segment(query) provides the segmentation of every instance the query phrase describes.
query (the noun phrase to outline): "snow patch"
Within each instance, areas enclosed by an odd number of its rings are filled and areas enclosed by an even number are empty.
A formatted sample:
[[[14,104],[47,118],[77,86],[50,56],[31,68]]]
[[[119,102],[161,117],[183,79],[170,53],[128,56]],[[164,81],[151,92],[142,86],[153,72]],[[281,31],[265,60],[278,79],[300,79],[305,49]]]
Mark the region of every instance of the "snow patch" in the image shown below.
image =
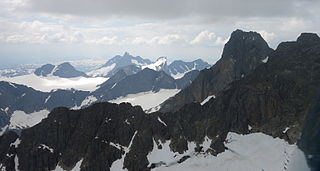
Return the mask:
[[[77,162],[74,168],[69,171],[80,171],[80,169],[83,159],[81,159],[81,160]],[[55,169],[52,171],[67,171],[62,168],[62,166],[61,168],[58,164]]]
[[[158,121],[163,124],[163,125],[167,127],[167,125],[164,121],[163,122],[159,116],[158,117]]]
[[[204,100],[201,102],[201,105],[203,105],[208,102],[211,98],[216,98],[215,95],[210,95],[212,96],[209,96]]]
[[[228,133],[225,146],[229,149],[215,156],[207,154],[196,154],[189,149],[190,158],[180,164],[164,165],[155,168],[156,171],[175,171],[179,170],[188,171],[192,171],[196,170],[203,171],[221,170],[222,171],[226,170],[231,171],[263,171],[261,170],[270,171],[280,171],[285,170],[288,162],[290,167],[290,163],[294,162],[293,158],[295,149],[297,149],[297,145],[291,145],[281,139],[272,137],[261,133],[255,133],[244,135],[233,133]],[[150,163],[159,163],[162,161],[166,163],[174,162],[177,158],[173,158],[174,154],[169,147],[169,141],[168,141],[162,145],[163,149],[161,150],[157,149],[156,143],[154,142],[155,147],[152,152],[147,156]],[[206,148],[210,148],[210,140],[207,136],[202,145]],[[305,167],[299,170],[305,170]],[[296,170],[288,170],[291,171],[298,171]],[[188,143],[189,147],[190,143]]]
[[[14,111],[10,119],[9,129],[22,129],[26,128],[31,127],[39,123],[43,119],[47,117],[49,113],[49,111],[47,110],[42,110],[40,111],[28,114],[22,111]]]
[[[283,132],[284,133],[285,133],[291,128],[288,127],[287,126]]]
[[[95,96],[91,95],[91,96],[86,97],[82,102],[80,106],[80,107],[87,106],[88,106],[93,103],[97,101],[97,98]]]
[[[10,146],[14,146],[16,149],[18,147],[21,142],[21,141],[18,137],[15,142],[11,143]]]
[[[16,154],[14,159],[15,167],[15,171],[19,171],[18,167],[19,165],[19,160],[17,155]]]
[[[267,63],[269,58],[268,55],[266,58],[262,60],[262,63]]]
[[[89,91],[93,91],[97,89],[97,85],[99,85],[106,81],[108,78],[101,77],[89,78],[82,77],[70,78],[62,78],[55,76],[42,77],[34,74],[28,74],[30,75],[26,75],[8,78],[9,77],[0,77],[0,80],[5,81],[11,82],[28,86],[40,91],[47,92],[49,92],[56,89],[70,89],[72,88],[80,90]]]
[[[170,97],[175,95],[176,94],[181,90],[179,89],[162,89],[158,92],[153,92],[151,91],[134,94],[130,94],[124,97],[120,97],[116,99],[108,101],[110,102],[119,104],[123,102],[128,102],[132,104],[133,105],[139,105],[144,109],[142,110],[147,110],[157,106],[161,104],[163,102]]]
[[[159,71],[164,68],[162,67],[165,66],[167,62],[167,58],[165,57],[161,57],[159,58],[158,58],[156,62],[142,67],[142,69],[148,68],[156,71]]]
[[[51,95],[49,95],[45,100],[45,105],[47,102],[51,97]]]
[[[96,70],[91,71],[87,73],[86,74],[90,76],[96,77],[100,76],[103,77],[108,75],[108,73],[114,69],[116,65],[116,63],[113,63],[112,65],[100,68]]]
[[[40,144],[38,147],[38,149],[47,150],[51,151],[49,152],[52,153],[54,152],[54,149],[49,147],[48,146],[44,144]]]
[[[110,171],[115,171],[126,170],[128,169],[123,169],[123,165],[125,156],[126,156],[130,149],[133,141],[138,131],[135,131],[134,135],[133,135],[128,147],[126,148],[127,147],[123,147],[125,152],[126,153],[122,155],[121,159],[119,159],[113,162],[110,168]]]

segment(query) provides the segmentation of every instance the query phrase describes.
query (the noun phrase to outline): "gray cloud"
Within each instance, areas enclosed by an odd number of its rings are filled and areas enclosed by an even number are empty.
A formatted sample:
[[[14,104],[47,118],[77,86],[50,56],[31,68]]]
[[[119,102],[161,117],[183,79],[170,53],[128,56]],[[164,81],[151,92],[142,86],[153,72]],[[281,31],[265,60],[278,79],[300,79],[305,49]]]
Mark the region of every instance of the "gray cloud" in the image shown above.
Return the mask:
[[[320,4],[315,0],[237,0],[239,1],[231,0],[29,0],[27,4],[26,8],[31,11],[60,14],[66,14],[86,16],[96,16],[109,17],[113,16],[120,17],[127,17],[149,19],[173,19],[191,16],[200,16],[214,19],[229,18],[256,17],[275,17],[279,16],[283,17],[290,16],[294,16],[309,15],[315,7],[314,3]]]

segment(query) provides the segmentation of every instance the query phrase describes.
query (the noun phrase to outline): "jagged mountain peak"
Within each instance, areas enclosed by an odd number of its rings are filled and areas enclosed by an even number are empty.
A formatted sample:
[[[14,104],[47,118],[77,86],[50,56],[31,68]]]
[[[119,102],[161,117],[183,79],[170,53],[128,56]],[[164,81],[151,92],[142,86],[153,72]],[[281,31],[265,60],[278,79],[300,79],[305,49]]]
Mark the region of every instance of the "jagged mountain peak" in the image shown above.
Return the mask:
[[[229,85],[229,83],[242,78],[249,74],[252,71],[266,59],[273,51],[268,45],[266,41],[262,38],[260,34],[255,32],[245,32],[241,30],[235,30],[231,35],[230,39],[225,45],[223,51],[222,56],[219,61],[208,70],[203,70],[199,75],[196,80],[193,81],[191,85],[163,103],[160,111],[164,111],[177,110],[184,105],[195,101],[197,102],[201,102],[207,97],[211,95],[217,95]]]
[[[316,43],[320,41],[320,40],[319,36],[315,33],[301,33],[301,35],[297,38],[297,42],[300,43],[307,43],[305,44]]]
[[[157,61],[149,65],[143,67],[143,69],[145,68],[149,68],[154,70],[157,71],[165,70],[167,67],[167,58],[165,57],[160,57],[156,60]]]

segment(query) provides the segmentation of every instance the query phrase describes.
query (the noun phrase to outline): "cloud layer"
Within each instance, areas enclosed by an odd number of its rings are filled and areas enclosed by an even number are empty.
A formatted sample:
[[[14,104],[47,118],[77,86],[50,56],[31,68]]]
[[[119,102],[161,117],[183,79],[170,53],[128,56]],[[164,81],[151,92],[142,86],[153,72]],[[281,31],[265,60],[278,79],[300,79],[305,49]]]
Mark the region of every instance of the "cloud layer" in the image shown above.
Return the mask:
[[[228,39],[232,31],[239,28],[247,31],[251,30],[259,32],[274,49],[280,41],[293,40],[302,32],[318,32],[320,28],[320,9],[319,11],[320,1],[316,0],[243,0],[239,1],[229,0],[0,0],[0,63],[6,60],[27,61],[37,60],[58,59],[67,57],[88,56],[111,57],[117,54],[121,54],[125,51],[155,59],[159,56],[166,56],[183,59],[193,59],[201,57],[212,63],[219,59],[224,44]]]

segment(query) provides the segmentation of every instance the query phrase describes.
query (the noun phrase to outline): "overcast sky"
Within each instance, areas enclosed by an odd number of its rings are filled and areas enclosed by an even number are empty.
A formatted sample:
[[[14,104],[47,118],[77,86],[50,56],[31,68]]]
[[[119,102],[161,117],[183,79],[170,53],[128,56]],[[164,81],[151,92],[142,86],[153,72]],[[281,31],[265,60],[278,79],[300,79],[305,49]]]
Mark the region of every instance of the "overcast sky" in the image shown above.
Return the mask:
[[[258,31],[274,49],[281,41],[295,40],[301,32],[314,32],[319,33],[320,27],[320,0],[208,0],[0,0],[0,68],[10,67],[22,63],[40,63],[55,62],[60,60],[93,59],[108,59],[118,54],[122,54],[126,51],[134,55],[139,55],[145,58],[155,59],[161,56],[167,56],[169,60],[182,59],[188,61],[200,58],[212,63],[220,58],[224,43],[227,41],[232,31],[239,28],[248,31]]]

